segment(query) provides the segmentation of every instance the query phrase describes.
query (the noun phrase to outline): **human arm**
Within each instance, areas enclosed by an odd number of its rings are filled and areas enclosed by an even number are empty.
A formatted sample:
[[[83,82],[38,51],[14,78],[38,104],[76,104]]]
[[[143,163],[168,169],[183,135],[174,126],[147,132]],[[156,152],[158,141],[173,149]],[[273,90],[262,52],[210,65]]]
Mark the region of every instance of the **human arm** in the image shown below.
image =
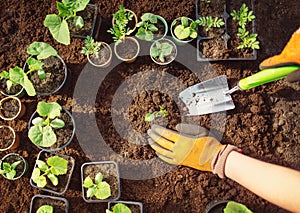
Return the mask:
[[[225,168],[225,176],[235,181],[259,196],[269,201],[270,202],[290,211],[295,212],[300,212],[300,172],[295,170],[294,170],[255,159],[234,151],[232,151],[228,156],[226,161]]]

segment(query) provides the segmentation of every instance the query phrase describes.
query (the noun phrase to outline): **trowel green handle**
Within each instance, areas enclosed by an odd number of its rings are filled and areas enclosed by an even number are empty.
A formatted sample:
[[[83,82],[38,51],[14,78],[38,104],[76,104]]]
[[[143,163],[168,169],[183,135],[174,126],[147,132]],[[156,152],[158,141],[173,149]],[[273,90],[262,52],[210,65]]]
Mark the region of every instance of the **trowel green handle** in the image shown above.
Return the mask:
[[[243,90],[245,90],[253,88],[257,86],[263,85],[263,84],[275,81],[283,78],[289,74],[299,69],[300,69],[300,66],[283,66],[285,67],[271,68],[265,69],[253,75],[240,80],[238,84],[239,87]]]

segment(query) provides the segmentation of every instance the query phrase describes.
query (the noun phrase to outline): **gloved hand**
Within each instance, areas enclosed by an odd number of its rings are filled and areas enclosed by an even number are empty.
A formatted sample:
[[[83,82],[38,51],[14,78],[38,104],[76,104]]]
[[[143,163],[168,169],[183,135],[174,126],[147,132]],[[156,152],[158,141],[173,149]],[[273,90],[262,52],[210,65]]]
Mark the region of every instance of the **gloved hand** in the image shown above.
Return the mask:
[[[300,81],[300,27],[292,36],[289,41],[280,54],[266,59],[259,65],[260,69],[264,69],[267,68],[284,66],[289,65],[299,65],[299,69],[287,75],[286,79],[290,82]]]
[[[171,164],[188,166],[199,170],[210,171],[222,178],[225,178],[224,168],[225,170],[225,164],[228,154],[232,151],[241,151],[233,145],[223,145],[213,137],[208,136],[208,131],[204,128],[199,126],[187,124],[178,124],[176,127],[177,132],[165,128],[157,125],[152,125],[152,128],[148,132],[150,145],[156,152],[159,158],[168,163]]]

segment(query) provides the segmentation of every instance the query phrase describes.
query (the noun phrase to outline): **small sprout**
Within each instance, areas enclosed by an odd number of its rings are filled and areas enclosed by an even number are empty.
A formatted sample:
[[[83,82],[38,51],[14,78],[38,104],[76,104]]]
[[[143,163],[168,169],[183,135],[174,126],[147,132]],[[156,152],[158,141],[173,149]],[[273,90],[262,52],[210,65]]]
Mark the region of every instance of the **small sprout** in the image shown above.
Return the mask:
[[[19,160],[21,161],[17,161],[11,164],[7,162],[5,162],[0,161],[1,162],[2,162],[2,168],[0,168],[0,174],[5,176],[7,179],[12,180],[13,180],[16,174],[16,167],[23,161]]]
[[[211,16],[207,16],[209,17],[201,17],[197,20],[195,22],[200,26],[205,27],[206,32],[207,31],[211,28],[213,27],[215,28],[219,28],[224,25],[225,25],[225,24],[222,18],[214,17],[214,18]]]
[[[87,198],[93,197],[94,196],[98,199],[103,200],[111,196],[111,188],[109,184],[105,181],[103,181],[103,176],[101,172],[99,172],[95,177],[95,184],[93,181],[91,177],[89,176],[86,177],[83,184],[83,187],[88,189],[87,192]]]
[[[137,34],[136,32],[136,37],[142,40],[148,41],[152,41],[154,37],[153,32],[159,31],[158,30],[158,28],[154,25],[157,24],[157,16],[151,13],[146,13],[141,17],[142,21],[137,24],[138,29],[139,27]]]
[[[180,24],[175,27],[174,32],[175,36],[179,39],[182,40],[186,39],[190,37],[191,38],[196,38],[197,36],[197,30],[196,32],[197,23],[194,21],[192,21],[189,25],[189,19],[186,17],[181,17],[180,20]],[[175,26],[177,23],[177,21],[176,21],[172,23],[172,26]]]
[[[47,163],[41,160],[36,160],[37,167],[33,169],[32,178],[33,182],[37,184],[37,186],[43,188],[47,185],[47,181],[46,177],[48,177],[53,185],[56,186],[58,185],[58,175],[63,175],[67,174],[67,169],[68,161],[61,157],[57,156],[53,156],[47,159]]]
[[[242,212],[245,213],[252,213],[252,211],[248,209],[245,205],[235,202],[231,201],[230,200],[227,204],[225,210],[224,208],[224,213]]]
[[[29,138],[35,145],[43,147],[49,147],[56,143],[57,139],[57,138],[53,129],[54,128],[56,129],[63,128],[65,125],[64,121],[58,118],[61,114],[62,107],[57,103],[53,102],[48,103],[44,102],[39,102],[37,108],[37,113],[42,117],[37,117],[31,121],[34,126],[33,126],[29,129],[28,136]]]
[[[43,205],[39,207],[36,213],[53,213],[53,207],[49,205]]]
[[[87,55],[94,55],[100,50],[101,44],[100,42],[95,42],[93,38],[91,36],[87,36],[87,38],[85,40],[85,47],[83,47],[81,53]]]
[[[150,54],[152,58],[156,58],[158,57],[161,62],[165,62],[165,58],[170,55],[171,55],[172,51],[174,47],[169,43],[168,42],[164,42],[156,41],[153,46],[150,50]]]
[[[121,203],[117,203],[119,204],[114,205],[112,209],[114,210],[112,211],[108,209],[106,209],[106,213],[130,213],[132,212],[129,207],[128,208],[125,204]]]
[[[145,121],[147,122],[151,122],[155,120],[156,118],[163,117],[167,117],[168,115],[167,111],[165,108],[164,110],[162,106],[158,106],[160,107],[160,111],[156,111],[152,113],[147,113],[145,116]]]

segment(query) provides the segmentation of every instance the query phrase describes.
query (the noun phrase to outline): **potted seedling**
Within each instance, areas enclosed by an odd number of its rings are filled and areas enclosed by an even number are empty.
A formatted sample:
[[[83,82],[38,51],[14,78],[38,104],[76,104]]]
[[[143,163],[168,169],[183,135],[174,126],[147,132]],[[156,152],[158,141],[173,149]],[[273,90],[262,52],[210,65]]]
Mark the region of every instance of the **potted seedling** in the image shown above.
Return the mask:
[[[29,129],[28,136],[32,143],[38,147],[42,149],[49,150],[53,151],[62,149],[68,145],[72,140],[74,136],[75,132],[75,123],[73,118],[70,112],[63,108],[56,102],[39,102],[37,106],[36,112],[34,112],[29,121]]]
[[[111,161],[105,161],[101,162],[94,162],[84,163],[81,168],[82,191],[82,195],[85,202],[91,203],[100,202],[106,202],[116,200],[120,197],[120,183],[118,166],[115,162]]]
[[[9,149],[14,149],[18,147],[19,145],[19,135],[15,133],[14,129],[12,127],[4,125],[1,125],[0,128],[0,151],[5,151]]]
[[[96,20],[97,16],[97,7],[94,5],[88,5],[89,0],[76,0],[70,1],[66,0],[62,0],[62,2],[56,2],[57,9],[59,14],[48,14],[44,21],[44,26],[48,28],[54,39],[63,44],[68,45],[70,44],[70,29],[72,32],[72,34],[84,34],[78,37],[84,37],[88,35],[92,35]],[[83,14],[83,12],[87,7],[87,12]]]
[[[128,201],[112,201],[108,203],[108,208],[106,211],[106,213],[142,213],[143,211],[143,207],[142,203],[138,202]]]
[[[128,63],[135,61],[140,50],[140,46],[138,41],[134,38],[132,37],[128,37],[135,29],[136,28],[137,18],[134,12],[130,10],[126,9],[121,5],[120,4],[119,10],[115,13],[113,15],[113,27],[107,31],[113,35],[113,39],[115,43],[114,47],[114,51],[116,55],[119,59]],[[131,22],[133,22],[133,27],[129,27]]]
[[[4,120],[13,120],[17,118],[21,118],[25,113],[26,109],[25,105],[22,103],[21,102],[19,98],[12,96],[10,97],[8,97],[1,99],[0,104],[0,117]]]
[[[152,41],[154,39],[158,39],[162,38],[166,36],[168,30],[168,26],[166,20],[162,17],[161,16],[150,13],[145,13],[141,18],[141,22],[137,23],[138,31],[136,34],[136,37],[142,40],[148,41]]]
[[[214,201],[209,204],[206,208],[205,212],[208,213],[232,213],[239,212],[248,213],[252,213],[252,211],[248,209],[245,205],[232,201],[225,200],[223,201]]]
[[[144,120],[147,122],[151,122],[155,120],[157,118],[163,118],[168,116],[167,110],[165,109],[161,106],[159,106],[160,110],[159,111],[155,111],[152,113],[147,113],[145,116]]]
[[[176,46],[171,40],[167,39],[161,39],[154,42],[153,43],[150,48],[150,55],[152,60],[156,63],[160,65],[166,65],[170,63],[175,59],[177,54],[177,50]]]
[[[190,42],[195,38],[197,37],[197,23],[190,18],[186,17],[178,17],[180,18],[176,18],[171,24],[171,34],[175,42],[182,45]]]
[[[23,176],[27,170],[28,166],[27,162],[23,157],[18,154],[14,153],[10,153],[10,154],[5,155],[0,162],[0,174],[5,178],[9,180],[15,180]]]
[[[53,152],[41,151],[39,154],[31,176],[30,183],[33,187],[39,188],[39,189],[57,194],[64,194],[66,191],[69,184],[70,180],[74,167],[75,161],[72,157]]]
[[[195,21],[197,25],[198,26],[202,27],[203,30],[204,28],[205,33],[202,34],[207,34],[209,30],[214,29],[212,28],[216,28],[218,29],[225,25],[225,23],[223,19],[219,17],[207,16],[203,17],[201,17]],[[221,32],[223,32],[222,30]]]
[[[101,67],[104,68],[109,66],[111,62],[112,56],[112,52],[111,48],[107,43],[103,42],[95,42],[93,38],[89,36],[87,36],[87,38],[85,40],[85,47],[83,47],[82,52],[83,54],[87,55],[88,61],[93,65],[97,67]]]
[[[69,209],[69,205],[68,200],[67,200],[64,198],[46,195],[37,194],[39,195],[35,195],[31,200],[30,209],[30,213],[49,213],[62,212],[67,213]]]
[[[13,84],[12,83],[9,79],[9,75],[10,71],[9,72],[5,71],[2,71],[0,74],[0,86],[1,94],[5,96],[14,97],[22,97],[25,93],[25,91],[21,84]],[[12,69],[11,67],[10,69]],[[21,69],[20,67],[19,69]]]

